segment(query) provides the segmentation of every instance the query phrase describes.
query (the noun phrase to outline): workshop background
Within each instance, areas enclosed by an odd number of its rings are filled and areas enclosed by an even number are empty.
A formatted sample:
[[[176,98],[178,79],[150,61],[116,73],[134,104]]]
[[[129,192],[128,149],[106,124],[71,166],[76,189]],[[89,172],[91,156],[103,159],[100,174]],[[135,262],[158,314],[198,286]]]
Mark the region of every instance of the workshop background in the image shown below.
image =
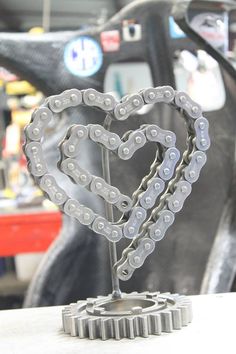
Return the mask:
[[[3,66],[0,70],[1,89],[0,100],[1,119],[0,120],[1,138],[0,153],[1,157],[0,166],[1,171],[0,232],[0,309],[15,308],[21,307],[29,283],[43,255],[60,230],[62,221],[60,213],[55,206],[43,197],[41,191],[34,186],[26,168],[26,162],[21,149],[23,128],[29,121],[33,110],[43,99],[44,95],[28,82],[23,80],[7,70]],[[23,32],[37,34],[44,32],[67,30],[76,30],[105,23],[105,22],[130,1],[92,0],[87,1],[79,0],[58,0],[46,1],[40,0],[34,1],[22,0],[20,1],[2,1],[0,5],[0,32]]]
[[[235,89],[236,23],[236,8],[233,1],[193,1],[187,14],[192,27],[202,38],[197,38],[191,33],[185,33],[174,20],[173,11],[176,1],[137,1],[117,0],[40,0],[36,1],[22,0],[0,0],[0,309],[19,308],[23,306],[34,306],[63,304],[76,299],[109,291],[110,276],[103,258],[108,259],[107,243],[103,242],[90,245],[81,235],[85,229],[81,228],[76,237],[82,237],[83,243],[74,247],[74,254],[71,250],[78,225],[69,224],[55,205],[47,199],[33,181],[27,169],[27,162],[22,149],[25,125],[30,122],[32,112],[43,102],[46,96],[59,93],[64,89],[75,87],[81,89],[93,87],[105,92],[112,92],[117,99],[146,87],[170,84],[180,91],[186,91],[193,100],[199,103],[209,119],[212,142],[212,148],[209,153],[208,170],[203,172],[202,181],[182,213],[187,215],[178,221],[175,228],[168,231],[164,244],[153,257],[162,257],[159,264],[154,260],[136,276],[129,290],[160,290],[193,294],[235,290],[236,252],[235,215],[235,123],[236,93]],[[102,62],[91,71],[86,67],[88,56],[80,70],[75,65],[79,53],[73,52],[74,63],[70,61],[68,42],[80,37],[80,30],[83,36],[94,35],[99,45],[97,57],[107,65],[105,71]],[[72,241],[67,253],[61,250],[56,262],[50,263],[55,250],[54,245],[58,238],[67,236],[67,229]],[[171,122],[169,112],[163,110],[161,119],[164,129],[181,131],[182,126]],[[53,133],[58,131],[64,122],[57,118],[49,128],[48,134],[54,147]],[[94,268],[88,269],[84,266],[93,262],[93,253],[89,247],[95,247]],[[141,111],[143,117],[154,115],[152,108]],[[99,262],[103,262],[98,270],[98,278],[92,276]],[[129,175],[140,173],[137,163]],[[157,13],[163,13],[164,21],[160,20]],[[62,225],[67,228],[61,237]],[[144,38],[148,38],[144,51]],[[86,259],[86,246],[90,250]],[[62,70],[60,60],[65,62]],[[91,118],[95,117],[96,113],[91,113]],[[125,189],[130,189],[126,181]]]

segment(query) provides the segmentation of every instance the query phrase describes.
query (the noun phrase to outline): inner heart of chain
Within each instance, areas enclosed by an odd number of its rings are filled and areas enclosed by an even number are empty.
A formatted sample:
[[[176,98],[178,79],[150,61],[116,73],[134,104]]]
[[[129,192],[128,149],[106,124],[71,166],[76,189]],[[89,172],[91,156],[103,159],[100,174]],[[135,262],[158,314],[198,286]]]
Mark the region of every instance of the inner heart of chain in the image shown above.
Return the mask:
[[[81,223],[85,225],[92,225],[92,229],[97,233],[104,235],[109,240],[115,242],[119,241],[123,237],[132,239],[139,234],[140,229],[147,217],[147,210],[154,207],[158,198],[165,188],[165,182],[169,180],[174,174],[175,168],[180,156],[179,150],[175,146],[176,138],[173,132],[162,129],[156,125],[147,125],[138,130],[127,133],[121,138],[116,134],[106,130],[100,125],[75,125],[69,128],[66,137],[60,145],[61,159],[59,163],[60,170],[65,174],[76,184],[85,187],[91,192],[103,198],[107,203],[111,204],[124,214],[119,223],[111,223],[105,218],[97,214],[91,209],[84,206],[74,199],[68,198],[65,203],[64,208],[65,213],[76,218]],[[78,156],[81,142],[87,139],[89,139],[115,154],[122,160],[128,160],[146,144],[150,142],[155,143],[157,147],[155,159],[150,168],[148,176],[144,177],[140,184],[139,188],[133,193],[132,199],[128,196],[121,193],[119,189],[107,183],[103,178],[93,175],[88,171],[81,167],[77,158]],[[41,187],[47,194],[51,194],[51,198],[55,203],[55,199],[63,196],[48,191],[53,189],[53,182],[50,176],[45,175],[41,182]],[[148,180],[151,174],[152,176],[151,184]]]

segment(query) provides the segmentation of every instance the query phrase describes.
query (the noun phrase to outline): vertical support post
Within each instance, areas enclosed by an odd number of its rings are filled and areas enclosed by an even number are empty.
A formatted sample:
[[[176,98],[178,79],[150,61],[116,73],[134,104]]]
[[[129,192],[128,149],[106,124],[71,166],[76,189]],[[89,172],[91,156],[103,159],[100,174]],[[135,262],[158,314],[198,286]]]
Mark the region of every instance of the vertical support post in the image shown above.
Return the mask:
[[[121,298],[121,292],[119,284],[119,279],[114,271],[113,267],[114,265],[117,261],[117,252],[116,243],[112,242],[109,242],[109,250],[110,264],[112,283],[112,298],[117,299]],[[102,147],[102,165],[103,177],[105,181],[109,184],[111,184],[110,171],[109,155],[110,151]],[[106,217],[108,221],[113,222],[114,220],[113,210],[113,206],[105,201],[105,209]],[[108,113],[104,121],[103,127],[107,130],[110,131],[111,124],[112,120]]]

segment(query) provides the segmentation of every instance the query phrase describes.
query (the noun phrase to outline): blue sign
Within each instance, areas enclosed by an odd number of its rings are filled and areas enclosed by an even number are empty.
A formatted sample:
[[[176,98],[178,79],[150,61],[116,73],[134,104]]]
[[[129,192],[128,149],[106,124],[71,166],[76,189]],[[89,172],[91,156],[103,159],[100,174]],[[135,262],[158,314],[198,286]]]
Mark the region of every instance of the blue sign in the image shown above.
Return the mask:
[[[169,17],[169,29],[171,38],[175,39],[184,38],[186,37],[185,33],[184,33],[174,20],[173,17]]]
[[[101,48],[98,42],[93,39],[92,37],[82,36],[78,38],[73,40],[66,45],[64,53],[64,61],[67,68],[72,74],[77,76],[84,77],[88,77],[98,72],[102,65],[103,60],[103,56]]]

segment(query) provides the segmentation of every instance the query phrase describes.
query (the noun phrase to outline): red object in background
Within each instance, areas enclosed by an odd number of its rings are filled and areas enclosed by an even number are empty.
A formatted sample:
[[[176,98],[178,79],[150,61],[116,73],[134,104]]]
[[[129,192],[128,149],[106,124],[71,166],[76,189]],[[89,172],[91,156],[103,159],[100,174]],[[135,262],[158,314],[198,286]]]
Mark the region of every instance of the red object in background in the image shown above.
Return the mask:
[[[38,213],[33,213],[0,215],[0,257],[9,256],[13,256],[20,253],[39,252],[43,252],[47,250],[50,245],[57,236],[61,228],[62,222],[62,217],[60,212],[42,212]]]
[[[120,38],[120,34],[118,30],[112,30],[110,31],[106,31],[101,33],[100,38],[101,43],[103,51],[106,52],[111,52],[118,51],[120,48],[120,42],[121,42]]]

